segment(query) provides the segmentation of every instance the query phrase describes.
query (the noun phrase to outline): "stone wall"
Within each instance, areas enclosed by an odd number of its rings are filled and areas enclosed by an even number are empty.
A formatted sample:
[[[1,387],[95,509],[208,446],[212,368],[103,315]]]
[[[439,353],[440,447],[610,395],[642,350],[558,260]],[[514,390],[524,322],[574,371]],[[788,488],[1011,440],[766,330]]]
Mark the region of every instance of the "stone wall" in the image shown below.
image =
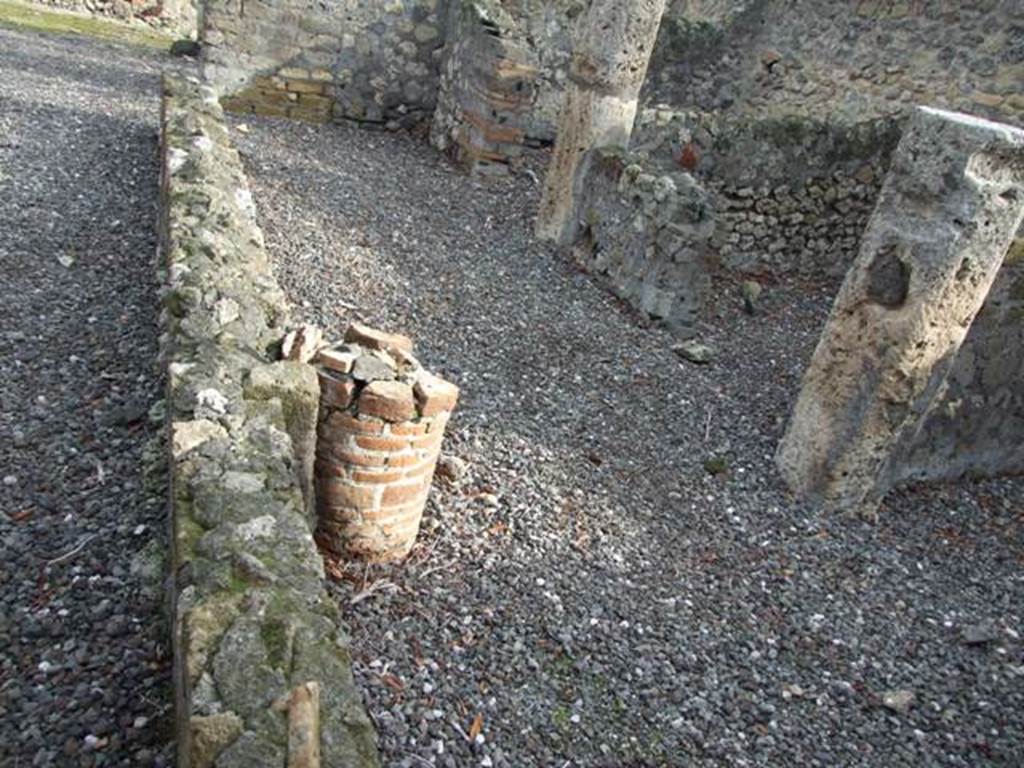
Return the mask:
[[[373,732],[352,679],[347,641],[336,608],[323,589],[323,565],[313,541],[303,488],[303,452],[308,450],[316,422],[318,387],[314,370],[300,363],[271,361],[288,317],[283,294],[274,280],[239,157],[232,148],[214,92],[193,81],[165,79],[163,110],[160,251],[165,276],[162,353],[169,372],[168,412],[171,452],[173,638],[179,766],[183,768],[278,768],[301,753],[303,740],[320,745],[325,766],[377,766]],[[320,709],[320,733],[315,728],[314,710]]]
[[[709,244],[714,230],[714,216],[708,195],[689,174],[679,171],[658,174],[657,170],[642,167],[640,158],[620,149],[603,149],[596,152],[583,183],[584,192],[580,207],[584,224],[583,235],[573,249],[574,258],[585,270],[606,280],[614,293],[651,319],[662,320],[674,328],[683,329],[693,325],[710,286]]]
[[[678,2],[663,24],[661,44],[656,54],[656,72],[649,84],[653,100],[709,111],[798,115],[849,123],[876,117],[903,117],[910,106],[922,104],[963,111],[1018,125],[1024,120],[1024,97],[1019,86],[1024,80],[1024,6],[1016,0],[766,0],[712,2]]]
[[[89,14],[98,17],[107,17],[123,21],[138,22],[185,37],[194,38],[197,32],[198,0],[30,0],[30,2],[55,8]]]
[[[542,142],[531,134],[538,85],[539,63],[536,53],[525,38],[513,17],[495,0],[462,0],[449,5],[445,29],[447,42],[442,57],[440,91],[431,131],[431,140],[435,147],[451,156],[455,162],[471,172],[503,173],[518,161],[527,145],[537,146]]]
[[[437,0],[343,0],[329,4],[300,0],[210,0],[205,5],[201,34],[204,45],[203,72],[220,94],[232,97],[224,102],[229,109],[322,122],[330,120],[347,120],[392,127],[409,127],[431,119],[436,103],[438,80],[438,49],[442,46]]]

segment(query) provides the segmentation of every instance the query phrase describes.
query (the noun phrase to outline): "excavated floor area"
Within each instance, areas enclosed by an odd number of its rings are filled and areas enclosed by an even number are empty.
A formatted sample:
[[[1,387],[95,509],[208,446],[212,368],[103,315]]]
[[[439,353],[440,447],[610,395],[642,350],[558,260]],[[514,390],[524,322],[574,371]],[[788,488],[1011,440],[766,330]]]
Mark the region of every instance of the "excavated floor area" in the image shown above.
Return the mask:
[[[157,360],[158,291],[155,259],[158,168],[159,71],[170,58],[141,50],[73,38],[0,30],[0,477],[0,765],[12,768],[35,766],[164,766],[173,763],[169,637],[162,583],[168,530],[161,411],[163,383]]]
[[[322,325],[336,338],[354,318],[414,336],[422,362],[460,384],[464,397],[449,429],[445,453],[467,462],[465,475],[434,488],[417,549],[401,566],[333,567],[334,591],[353,632],[356,667],[389,766],[438,766],[929,765],[1009,765],[1024,761],[1023,482],[999,480],[910,489],[889,495],[877,523],[817,515],[793,502],[775,475],[772,456],[836,287],[782,282],[769,288],[756,317],[744,315],[738,291],[723,289],[700,337],[719,351],[705,368],[678,359],[669,333],[646,325],[590,278],[531,237],[540,170],[485,183],[465,178],[414,137],[252,118],[234,122],[279,278],[303,319]]]

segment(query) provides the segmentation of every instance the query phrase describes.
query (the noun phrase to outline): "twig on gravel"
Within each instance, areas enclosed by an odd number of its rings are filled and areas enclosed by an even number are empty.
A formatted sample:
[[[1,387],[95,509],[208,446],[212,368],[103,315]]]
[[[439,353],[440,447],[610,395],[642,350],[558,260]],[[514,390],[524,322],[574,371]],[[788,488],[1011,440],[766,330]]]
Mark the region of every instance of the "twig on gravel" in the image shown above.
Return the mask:
[[[709,439],[713,415],[713,410],[709,409],[705,425],[704,435],[703,442],[707,443]]]
[[[62,555],[46,561],[45,565],[49,566],[59,563],[72,557],[82,550],[89,542],[98,537],[98,534],[93,534],[86,537],[76,546],[71,550]]]
[[[455,721],[452,719],[449,723],[453,729],[459,733],[466,741],[468,743],[472,744],[473,740],[465,730]]]
[[[411,752],[405,752],[406,756],[410,757],[418,762],[423,765],[431,766],[433,768],[434,765],[435,764],[416,754]]]
[[[395,590],[398,589],[398,585],[386,580],[379,580],[371,584],[350,599],[350,605],[355,605],[370,597],[377,592],[387,589]]]

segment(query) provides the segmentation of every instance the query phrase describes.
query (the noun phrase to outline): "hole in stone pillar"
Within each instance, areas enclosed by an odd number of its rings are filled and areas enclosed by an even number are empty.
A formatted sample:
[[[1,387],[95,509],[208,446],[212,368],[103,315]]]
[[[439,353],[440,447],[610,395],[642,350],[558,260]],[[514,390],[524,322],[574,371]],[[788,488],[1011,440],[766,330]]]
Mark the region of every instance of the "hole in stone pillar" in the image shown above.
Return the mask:
[[[887,246],[878,251],[868,270],[867,294],[870,300],[882,306],[895,308],[903,305],[908,295],[911,271],[910,266],[901,258],[895,246]]]

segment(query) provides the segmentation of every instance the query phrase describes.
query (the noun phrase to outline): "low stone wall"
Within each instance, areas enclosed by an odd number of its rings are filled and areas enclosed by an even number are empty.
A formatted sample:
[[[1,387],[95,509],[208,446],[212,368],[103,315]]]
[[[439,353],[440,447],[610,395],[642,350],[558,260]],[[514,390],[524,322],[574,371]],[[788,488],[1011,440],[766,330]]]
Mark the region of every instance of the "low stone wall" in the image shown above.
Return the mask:
[[[574,257],[583,268],[606,279],[614,293],[651,318],[661,320],[681,330],[694,324],[710,284],[709,246],[715,224],[711,201],[692,175],[679,171],[664,173],[641,165],[642,159],[623,150],[604,149],[595,151],[582,185],[581,213],[584,227],[582,236],[573,249]]]
[[[740,118],[696,112],[680,112],[663,107],[645,110],[638,119],[633,147],[661,168],[682,168],[694,172],[712,195],[717,215],[713,248],[720,267],[750,274],[842,277],[854,259],[903,126],[898,121],[880,120],[849,124],[799,118]]]
[[[323,589],[323,565],[313,541],[303,488],[309,432],[315,428],[318,388],[315,371],[301,363],[271,362],[288,316],[284,296],[274,280],[239,157],[232,148],[214,92],[191,81],[168,77],[164,83],[160,249],[165,276],[162,351],[169,373],[168,413],[172,458],[172,597],[179,768],[226,768],[320,764],[300,761],[311,743],[320,745],[324,766],[378,766],[373,732],[353,683],[347,641],[337,610]]]
[[[348,120],[391,127],[409,127],[430,120],[436,104],[438,81],[437,52],[442,42],[436,0],[412,0],[382,3],[378,0],[343,0],[339,3],[323,4],[306,0],[211,0],[205,4],[201,37],[203,44],[203,70],[221,96],[228,96],[223,105],[230,110],[316,121]]]

